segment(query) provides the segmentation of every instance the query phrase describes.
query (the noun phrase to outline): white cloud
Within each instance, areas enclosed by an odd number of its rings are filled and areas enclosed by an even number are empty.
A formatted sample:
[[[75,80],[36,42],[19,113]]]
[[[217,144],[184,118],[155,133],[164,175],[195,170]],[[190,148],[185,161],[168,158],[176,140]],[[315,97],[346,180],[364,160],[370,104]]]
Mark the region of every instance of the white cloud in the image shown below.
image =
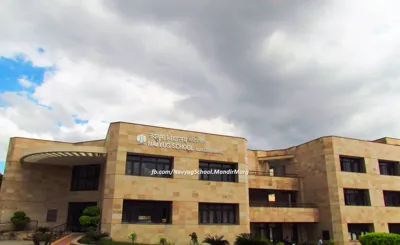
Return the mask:
[[[25,78],[27,77],[20,77],[22,78],[18,79],[18,83],[24,88],[30,88],[34,86],[34,85],[35,84],[30,81]]]
[[[104,138],[110,122],[117,121],[123,121],[201,131],[224,134],[236,135],[239,131],[234,125],[221,118],[203,119],[177,109],[174,104],[187,97],[160,86],[148,79],[131,74],[119,69],[108,68],[87,61],[73,62],[65,57],[54,65],[54,70],[48,72],[43,83],[35,87],[33,94],[17,92],[8,92],[0,94],[0,98],[8,104],[4,107],[0,107],[0,126],[3,130],[0,134],[0,159],[4,159],[9,137],[17,136],[34,137],[59,140],[74,141],[81,141]],[[88,120],[88,124],[75,124],[73,114],[82,120]],[[19,82],[25,87],[31,86],[30,82],[22,78]],[[52,107],[50,111],[47,107]],[[61,122],[61,126],[56,124]]]
[[[134,1],[119,2],[54,0],[50,1],[38,0],[27,9],[20,6],[26,3],[16,0],[4,0],[0,9],[0,56],[11,57],[22,54],[36,66],[55,68],[46,75],[42,84],[29,89],[35,92],[5,93],[0,95],[8,106],[0,108],[0,126],[4,128],[0,142],[1,149],[5,149],[10,135],[15,134],[29,134],[63,140],[81,140],[103,138],[109,121],[128,121],[248,137],[251,148],[292,146],[323,135],[338,134],[354,137],[373,138],[383,136],[400,137],[398,122],[400,64],[398,43],[400,39],[400,17],[396,11],[399,7],[398,1],[331,1],[328,5],[316,7],[281,2],[273,5],[247,6],[242,16],[243,5],[238,1],[229,1],[228,5],[189,4],[185,1],[175,5],[146,2],[138,4]],[[75,125],[72,114],[83,120],[89,120],[89,124]],[[34,100],[53,109],[38,106]],[[21,84],[28,88],[29,84],[21,79]],[[44,49],[45,53],[37,52],[39,47]]]

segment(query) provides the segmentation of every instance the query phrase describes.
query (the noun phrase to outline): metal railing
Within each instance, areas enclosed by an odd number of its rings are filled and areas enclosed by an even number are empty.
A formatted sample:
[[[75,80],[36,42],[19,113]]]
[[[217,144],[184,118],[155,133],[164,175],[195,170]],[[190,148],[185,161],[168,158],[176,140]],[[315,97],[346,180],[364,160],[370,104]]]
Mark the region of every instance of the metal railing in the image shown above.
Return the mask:
[[[286,177],[295,178],[299,178],[299,175],[295,174],[282,173],[276,172],[271,172],[253,171],[249,171],[248,174],[250,175],[261,176],[278,177]]]
[[[55,240],[59,239],[64,236],[70,234],[70,233],[67,228],[67,224],[65,223],[64,223],[51,228],[50,231],[51,237],[51,241],[55,241]]]
[[[273,207],[292,208],[317,208],[317,206],[316,204],[308,203],[297,203],[279,202],[254,202],[250,201],[249,204],[250,207]]]

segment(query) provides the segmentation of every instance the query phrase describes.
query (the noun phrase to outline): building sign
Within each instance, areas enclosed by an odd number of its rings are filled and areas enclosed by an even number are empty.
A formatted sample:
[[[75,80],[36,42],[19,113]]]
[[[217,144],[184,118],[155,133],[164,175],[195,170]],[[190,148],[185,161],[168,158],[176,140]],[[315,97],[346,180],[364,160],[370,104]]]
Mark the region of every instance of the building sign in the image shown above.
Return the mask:
[[[168,134],[153,133],[149,133],[148,136],[141,134],[137,136],[137,142],[141,145],[145,145],[151,147],[155,147],[171,149],[191,151],[208,153],[219,154],[223,154],[223,150],[206,148],[202,147],[195,146],[195,144],[205,144],[206,140],[195,137],[175,136]]]

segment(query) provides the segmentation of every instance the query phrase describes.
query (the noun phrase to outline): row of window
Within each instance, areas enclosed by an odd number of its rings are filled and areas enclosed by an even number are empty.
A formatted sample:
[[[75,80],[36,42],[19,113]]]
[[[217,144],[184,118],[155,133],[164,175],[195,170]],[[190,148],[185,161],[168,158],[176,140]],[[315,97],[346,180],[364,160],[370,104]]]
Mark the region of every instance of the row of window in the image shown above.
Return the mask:
[[[358,206],[371,206],[371,204],[369,192],[367,189],[344,189],[344,193],[345,205]],[[385,206],[390,207],[400,207],[400,191],[383,191],[383,194]]]
[[[171,170],[173,169],[173,158],[169,157],[163,157],[147,156],[127,154],[126,169],[125,173],[128,175],[172,178],[173,174]],[[72,173],[71,187],[71,191],[93,191],[98,190],[99,186],[100,172],[100,165],[85,165],[81,166],[74,166]],[[231,182],[237,182],[238,175],[233,172],[229,174],[226,174],[226,170],[238,170],[238,163],[223,163],[199,160],[199,168],[200,172],[199,177],[200,180]],[[346,157],[340,156],[341,171],[351,172],[366,173],[365,163],[363,158],[358,158]],[[399,175],[399,162],[394,162],[379,160],[379,167],[381,175]]]
[[[173,158],[171,157],[145,156],[141,155],[127,154],[126,169],[125,173],[128,175],[157,177],[172,178],[173,174],[171,170],[173,169]],[[199,160],[199,169],[200,171],[199,178],[201,180],[217,181],[230,182],[238,182],[237,175],[233,171],[238,169],[238,163],[222,163],[209,161],[205,161]],[[228,174],[226,172],[232,170],[232,173]]]
[[[159,157],[128,154],[127,157],[125,174],[130,175],[172,178],[173,161],[173,157]],[[100,169],[100,165],[90,165],[74,166],[72,171],[71,186],[70,191],[95,191],[99,189]],[[237,176],[239,176],[232,171],[238,169],[238,163],[224,163],[205,161],[199,161],[199,170],[201,170],[199,177],[200,180],[231,182],[238,182]],[[227,173],[230,169],[233,173]]]
[[[340,157],[340,161],[341,171],[347,172],[366,173],[366,167],[364,158],[341,156]],[[381,175],[400,176],[400,166],[399,162],[390,161],[384,160],[378,160],[380,173]]]
[[[158,224],[163,223],[168,224],[172,223],[172,201],[154,201],[132,200],[123,200],[123,208],[122,223],[141,223]],[[199,224],[238,224],[238,204],[229,204],[207,203],[198,203],[199,216],[198,219]]]

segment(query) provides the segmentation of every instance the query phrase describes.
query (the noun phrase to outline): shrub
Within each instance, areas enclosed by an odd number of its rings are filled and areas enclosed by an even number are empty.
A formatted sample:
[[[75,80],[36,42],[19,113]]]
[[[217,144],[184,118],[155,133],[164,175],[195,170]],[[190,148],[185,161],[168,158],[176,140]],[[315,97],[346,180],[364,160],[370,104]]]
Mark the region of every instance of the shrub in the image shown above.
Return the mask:
[[[41,226],[39,227],[38,227],[36,231],[42,233],[42,234],[50,231],[50,228]]]
[[[191,243],[194,244],[198,244],[198,237],[196,232],[194,232],[189,235],[191,238]]]
[[[131,243],[135,243],[138,237],[136,233],[134,232],[130,234],[129,237],[129,239],[133,242]]]
[[[51,243],[51,234],[47,234],[39,232],[33,234],[33,241],[35,245],[40,245],[44,240],[44,245],[50,245]]]
[[[227,240],[223,239],[225,237],[223,236],[216,236],[218,235],[213,236],[209,235],[204,239],[203,243],[207,243],[211,245],[229,245],[229,242]]]
[[[30,218],[26,216],[25,212],[21,211],[15,211],[13,215],[10,220],[13,224],[16,231],[21,231],[25,229],[27,225],[30,221]]]
[[[168,242],[166,238],[160,238],[159,244],[162,245],[166,245]]]
[[[359,242],[363,245],[396,245],[400,244],[400,235],[396,234],[388,233],[369,233],[360,237]]]
[[[110,235],[106,232],[105,232],[90,231],[86,233],[86,237],[91,241],[96,241],[96,242],[101,240],[101,239],[109,236]]]
[[[259,236],[255,236],[249,233],[243,233],[237,236],[234,244],[237,245],[268,245],[271,243],[264,238]]]
[[[279,242],[275,245],[284,245],[284,243],[283,242]]]
[[[101,211],[99,207],[97,206],[92,206],[85,208],[83,212],[81,217],[79,219],[80,224],[86,227],[90,231],[95,231],[100,221],[100,213]]]

